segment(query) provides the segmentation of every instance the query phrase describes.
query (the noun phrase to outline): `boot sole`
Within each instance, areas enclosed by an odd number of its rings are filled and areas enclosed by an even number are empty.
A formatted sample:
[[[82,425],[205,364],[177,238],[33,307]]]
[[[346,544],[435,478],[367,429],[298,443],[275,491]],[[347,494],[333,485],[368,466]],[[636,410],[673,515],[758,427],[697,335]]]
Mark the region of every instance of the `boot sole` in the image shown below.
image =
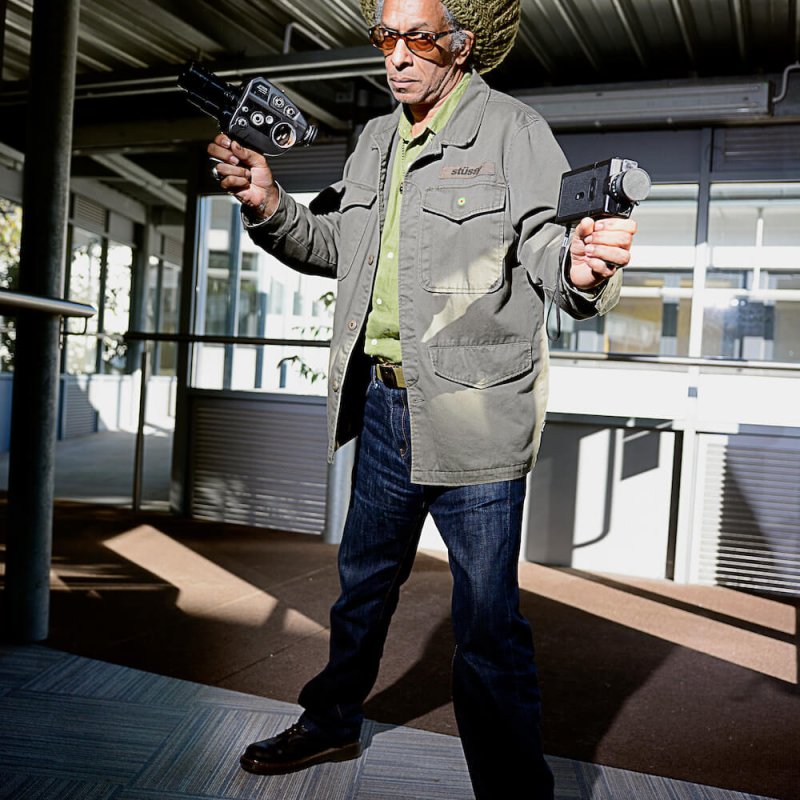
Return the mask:
[[[340,762],[355,759],[361,755],[362,750],[360,740],[351,744],[322,751],[306,758],[291,762],[271,763],[248,758],[243,755],[240,759],[240,765],[244,770],[254,774],[265,775],[277,775],[300,771],[317,764],[331,762]]]

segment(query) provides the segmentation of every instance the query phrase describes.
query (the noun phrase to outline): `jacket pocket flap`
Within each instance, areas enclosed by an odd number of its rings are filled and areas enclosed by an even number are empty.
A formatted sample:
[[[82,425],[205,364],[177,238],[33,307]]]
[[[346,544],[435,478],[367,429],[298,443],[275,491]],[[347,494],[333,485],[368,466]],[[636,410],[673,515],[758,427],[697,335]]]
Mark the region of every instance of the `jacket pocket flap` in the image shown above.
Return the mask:
[[[340,210],[343,211],[348,208],[356,206],[369,207],[376,201],[377,193],[374,188],[357,184],[347,183],[340,204]]]
[[[463,186],[431,187],[425,190],[422,206],[424,210],[450,219],[459,222],[480,214],[501,211],[505,206],[505,197],[506,189],[505,185],[494,182],[473,183]]]
[[[532,348],[530,342],[522,341],[482,345],[452,345],[430,346],[429,351],[435,373],[441,377],[475,388],[487,388],[526,373],[532,368]]]

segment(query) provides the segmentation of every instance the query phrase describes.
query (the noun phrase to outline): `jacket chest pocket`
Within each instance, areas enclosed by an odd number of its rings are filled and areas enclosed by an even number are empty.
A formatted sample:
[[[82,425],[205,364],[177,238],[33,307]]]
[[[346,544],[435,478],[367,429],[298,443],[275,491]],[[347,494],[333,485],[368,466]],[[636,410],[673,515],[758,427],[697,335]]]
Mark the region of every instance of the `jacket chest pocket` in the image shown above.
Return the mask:
[[[506,198],[506,185],[495,182],[484,181],[467,184],[429,187],[424,192],[421,204],[418,266],[421,285],[430,292],[446,293],[485,294],[502,286],[505,255],[504,227]]]
[[[370,217],[375,213],[374,207],[377,197],[376,189],[361,184],[347,183],[340,205],[341,216],[339,241],[337,277],[341,279],[345,277],[358,257],[363,255],[363,251],[369,244],[369,232],[375,221]]]

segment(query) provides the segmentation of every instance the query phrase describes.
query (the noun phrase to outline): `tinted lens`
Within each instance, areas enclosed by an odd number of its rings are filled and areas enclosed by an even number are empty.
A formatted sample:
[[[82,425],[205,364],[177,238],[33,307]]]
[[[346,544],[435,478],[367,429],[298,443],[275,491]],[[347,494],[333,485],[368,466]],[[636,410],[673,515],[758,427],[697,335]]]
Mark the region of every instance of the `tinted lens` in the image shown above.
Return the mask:
[[[406,35],[404,38],[405,43],[412,52],[430,52],[434,47],[433,37],[425,34],[413,34],[411,35]]]
[[[399,38],[403,39],[407,47],[413,52],[429,52],[434,49],[435,43],[434,37],[426,32],[400,33],[377,26],[370,30],[370,41],[372,45],[380,49],[387,54],[393,52]]]
[[[372,45],[388,53],[393,51],[398,37],[379,27],[376,27],[370,30],[370,41]]]

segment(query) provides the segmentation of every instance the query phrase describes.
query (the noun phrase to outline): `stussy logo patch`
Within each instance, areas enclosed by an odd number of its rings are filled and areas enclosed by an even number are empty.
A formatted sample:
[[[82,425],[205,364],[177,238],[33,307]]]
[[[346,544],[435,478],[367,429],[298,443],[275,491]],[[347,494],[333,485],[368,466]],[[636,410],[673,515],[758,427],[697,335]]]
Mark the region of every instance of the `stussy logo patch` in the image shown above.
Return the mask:
[[[496,175],[496,167],[494,162],[484,162],[483,164],[477,165],[451,166],[442,166],[440,173],[440,179],[462,178],[466,179],[486,175]]]

